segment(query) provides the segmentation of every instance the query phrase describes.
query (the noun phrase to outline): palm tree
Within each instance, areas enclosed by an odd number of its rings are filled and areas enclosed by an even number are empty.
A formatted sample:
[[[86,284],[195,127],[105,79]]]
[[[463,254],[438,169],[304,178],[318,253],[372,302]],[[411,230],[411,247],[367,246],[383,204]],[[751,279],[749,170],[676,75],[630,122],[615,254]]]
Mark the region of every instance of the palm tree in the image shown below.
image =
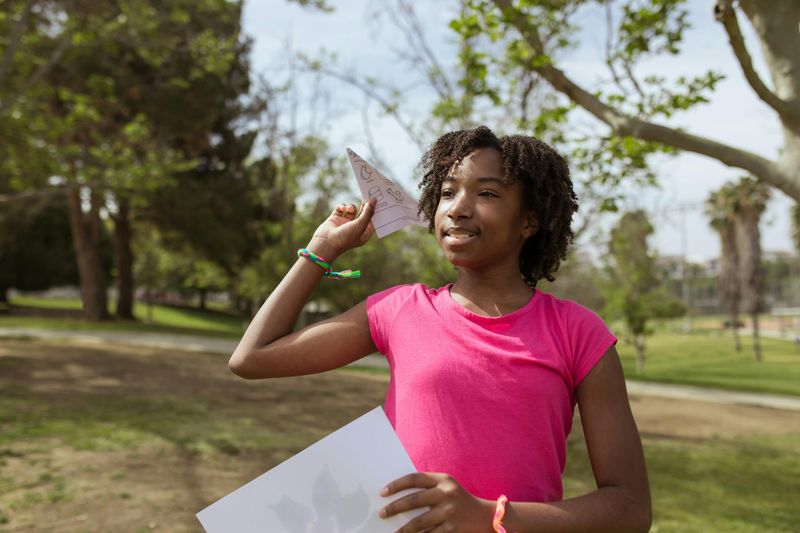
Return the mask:
[[[735,198],[734,211],[736,242],[739,253],[739,273],[741,282],[742,304],[743,310],[751,315],[753,326],[754,353],[756,361],[761,361],[762,356],[761,351],[759,333],[758,313],[762,310],[763,300],[764,271],[761,256],[760,234],[759,225],[760,219],[766,209],[770,194],[768,187],[750,177],[742,177],[738,183],[732,185],[732,194]]]
[[[723,306],[727,309],[733,329],[735,348],[740,352],[741,344],[736,326],[740,309],[751,315],[753,327],[754,355],[757,362],[762,358],[760,342],[758,314],[763,308],[763,285],[764,275],[761,254],[759,223],[769,199],[769,189],[750,177],[743,177],[737,182],[727,184],[709,196],[706,202],[706,213],[711,217],[710,224],[719,233],[721,244],[721,263],[719,279],[719,293]]]
[[[727,310],[732,331],[736,353],[741,351],[741,343],[738,329],[741,294],[739,275],[739,255],[736,240],[734,213],[734,198],[731,194],[731,187],[724,187],[717,191],[712,193],[706,201],[706,213],[710,218],[710,225],[719,234],[721,245],[720,270],[718,280],[718,291],[723,308]]]

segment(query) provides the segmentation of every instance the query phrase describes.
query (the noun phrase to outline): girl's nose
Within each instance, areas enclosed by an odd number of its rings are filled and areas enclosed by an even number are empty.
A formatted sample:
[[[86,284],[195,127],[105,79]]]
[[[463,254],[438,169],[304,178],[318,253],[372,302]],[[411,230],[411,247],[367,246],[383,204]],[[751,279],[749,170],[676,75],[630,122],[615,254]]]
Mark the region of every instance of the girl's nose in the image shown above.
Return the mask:
[[[447,216],[452,219],[461,218],[467,218],[471,216],[472,212],[472,207],[467,196],[464,192],[458,192],[452,199],[448,209]]]

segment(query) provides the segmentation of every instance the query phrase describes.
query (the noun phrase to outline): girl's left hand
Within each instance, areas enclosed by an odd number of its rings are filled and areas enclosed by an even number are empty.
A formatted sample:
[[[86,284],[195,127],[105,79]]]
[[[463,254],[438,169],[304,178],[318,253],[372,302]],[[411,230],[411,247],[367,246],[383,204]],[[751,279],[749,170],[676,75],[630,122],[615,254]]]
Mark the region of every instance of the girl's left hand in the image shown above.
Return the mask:
[[[386,497],[406,489],[417,488],[421,490],[398,499],[385,506],[380,512],[381,517],[386,518],[402,512],[424,507],[430,507],[429,511],[413,519],[400,529],[396,533],[407,533],[429,531],[436,533],[454,531],[467,533],[491,531],[495,503],[490,501],[477,498],[464,489],[456,480],[447,474],[435,473],[414,473],[402,477],[390,483],[381,491],[381,495]]]

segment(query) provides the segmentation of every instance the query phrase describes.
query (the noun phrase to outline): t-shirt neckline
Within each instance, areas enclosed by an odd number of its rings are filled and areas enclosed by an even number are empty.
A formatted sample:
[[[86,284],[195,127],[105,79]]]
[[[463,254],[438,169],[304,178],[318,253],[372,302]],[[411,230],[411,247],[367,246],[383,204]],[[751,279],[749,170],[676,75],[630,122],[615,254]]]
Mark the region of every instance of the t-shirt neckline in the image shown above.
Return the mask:
[[[515,318],[519,315],[526,313],[535,303],[539,290],[535,289],[528,302],[521,307],[509,313],[497,316],[487,316],[476,313],[468,309],[454,299],[450,291],[454,283],[449,283],[441,289],[445,292],[444,298],[448,305],[454,310],[460,314],[474,321],[495,322],[503,321]]]

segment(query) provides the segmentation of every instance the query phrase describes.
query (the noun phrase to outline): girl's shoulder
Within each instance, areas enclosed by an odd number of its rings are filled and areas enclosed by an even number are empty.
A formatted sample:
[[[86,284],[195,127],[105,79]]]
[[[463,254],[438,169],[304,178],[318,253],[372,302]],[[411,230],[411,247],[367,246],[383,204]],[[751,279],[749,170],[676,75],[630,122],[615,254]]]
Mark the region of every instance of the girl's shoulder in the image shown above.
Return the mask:
[[[604,324],[603,320],[596,312],[580,303],[573,300],[560,298],[549,293],[537,289],[537,297],[540,310],[544,316],[552,317],[564,322],[568,325],[575,326],[579,326],[587,322],[595,324]]]
[[[393,286],[373,294],[367,298],[369,304],[370,302],[374,303],[381,302],[385,300],[400,302],[413,298],[421,298],[428,299],[436,297],[443,291],[449,290],[449,284],[439,288],[431,288],[422,283],[410,283],[408,284],[402,284]]]

